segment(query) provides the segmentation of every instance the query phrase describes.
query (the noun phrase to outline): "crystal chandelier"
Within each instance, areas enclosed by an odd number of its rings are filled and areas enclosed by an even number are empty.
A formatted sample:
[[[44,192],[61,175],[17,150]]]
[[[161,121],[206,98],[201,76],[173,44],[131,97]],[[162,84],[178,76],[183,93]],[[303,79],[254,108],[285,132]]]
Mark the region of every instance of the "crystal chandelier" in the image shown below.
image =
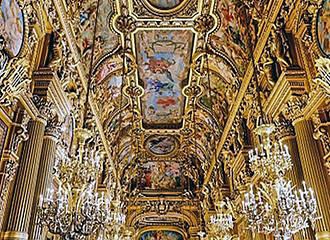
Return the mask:
[[[256,192],[251,184],[251,190],[245,194],[242,204],[243,208],[243,214],[247,217],[248,223],[248,228],[254,231],[267,234],[273,233],[276,239],[282,240],[291,239],[292,235],[301,230],[309,226],[309,222],[313,223],[318,219],[316,214],[317,210],[317,205],[312,188],[307,189],[306,184],[303,182],[303,188],[298,191],[294,189],[290,182],[281,177],[276,180],[274,185],[263,184]]]
[[[309,222],[313,224],[316,219],[317,203],[312,188],[307,189],[306,184],[303,182],[303,188],[298,191],[292,186],[290,181],[286,180],[284,176],[287,171],[291,169],[291,158],[288,147],[276,142],[271,136],[275,129],[274,125],[266,123],[263,110],[259,82],[256,75],[257,71],[254,59],[250,33],[249,35],[250,57],[252,62],[253,70],[253,76],[255,83],[257,96],[258,108],[260,112],[261,120],[254,132],[259,136],[259,145],[256,149],[249,151],[249,161],[252,171],[260,178],[256,181],[260,182],[257,189],[252,185],[250,191],[246,193],[242,202],[242,213],[247,220],[249,229],[253,231],[268,234],[273,234],[276,239],[283,240],[290,239],[293,234],[309,226]]]
[[[100,158],[98,152],[94,149],[86,147],[86,139],[90,137],[90,133],[85,129],[76,129],[75,134],[78,140],[78,148],[75,155],[70,158],[65,158],[61,161],[55,174],[54,182],[59,184],[56,190],[51,186],[44,197],[40,195],[40,203],[38,211],[39,224],[47,227],[49,232],[61,236],[62,239],[84,239],[88,236],[94,233],[100,228],[104,227],[112,222],[115,217],[117,220],[117,215],[110,211],[112,198],[107,194],[97,192],[96,184],[98,175],[100,171]]]
[[[72,156],[66,157],[64,153],[58,167],[55,172],[54,181],[56,188],[49,188],[45,197],[41,196],[38,210],[39,224],[47,227],[49,232],[56,235],[60,235],[61,239],[69,240],[78,239],[87,239],[89,236],[94,235],[111,225],[116,227],[125,223],[125,217],[119,209],[118,201],[112,201],[114,194],[107,194],[97,191],[98,176],[101,171],[100,152],[93,140],[92,135],[87,126],[86,119],[88,111],[88,103],[92,78],[92,71],[94,56],[99,8],[101,0],[97,0],[97,5],[90,64],[89,75],[85,100],[85,107],[82,119],[82,128],[75,129],[74,136],[74,147]]]
[[[224,201],[220,201],[215,204],[216,214],[215,214],[210,217],[210,221],[209,226],[211,235],[213,235],[213,238],[217,239],[221,239],[228,240],[232,239],[231,233],[230,233],[234,226],[234,223],[233,218],[231,214],[226,212],[225,207],[226,203]]]
[[[291,161],[291,157],[287,146],[276,142],[272,141],[271,136],[275,129],[275,126],[272,124],[262,124],[255,129],[255,133],[260,136],[260,145],[254,149],[249,151],[249,158],[250,166],[253,172],[259,176],[266,178],[276,178],[283,175],[286,171],[290,170],[292,166]]]

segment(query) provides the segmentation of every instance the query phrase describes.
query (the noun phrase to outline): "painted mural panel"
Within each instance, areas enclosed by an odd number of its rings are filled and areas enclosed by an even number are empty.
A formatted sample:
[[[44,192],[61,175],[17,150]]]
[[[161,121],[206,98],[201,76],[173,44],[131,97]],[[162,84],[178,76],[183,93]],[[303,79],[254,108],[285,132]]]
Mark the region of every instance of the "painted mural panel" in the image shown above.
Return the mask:
[[[143,233],[141,237],[140,236],[140,240],[184,240],[183,236],[177,232],[171,231],[162,230],[160,231],[150,231]]]
[[[318,17],[317,24],[317,30],[319,43],[322,50],[326,55],[330,56],[330,0],[324,0],[323,6],[320,10]]]
[[[96,37],[96,41],[95,54],[96,58],[98,58],[109,52],[111,52],[119,43],[117,34],[112,31],[110,27],[111,18],[114,14],[113,7],[114,0],[100,0],[100,6],[99,10]],[[97,1],[93,0],[94,1],[87,1],[81,9],[80,12],[79,32],[80,34],[78,45],[82,56],[86,58],[84,59],[89,61],[91,53],[91,47],[93,38],[94,22],[96,11]]]
[[[15,0],[2,0],[1,4],[0,19],[0,34],[4,36],[7,44],[7,48],[11,55],[16,56],[19,54],[21,48],[23,43],[24,31],[24,25],[23,14],[18,4]]]
[[[137,50],[137,55],[139,70],[139,76],[141,84],[144,85],[145,92],[141,102],[143,114],[144,123],[149,125],[166,124],[177,124],[181,122],[184,108],[184,98],[181,92],[183,87],[187,82],[189,75],[189,68],[191,56],[193,37],[192,32],[187,30],[173,30],[169,31],[163,30],[152,30],[148,31],[141,31],[137,33],[136,40],[139,44],[136,46]]]
[[[176,140],[174,137],[170,136],[153,136],[146,140],[146,146],[149,151],[154,154],[159,155],[166,155],[171,153],[175,150],[176,144]]]
[[[226,53],[235,63],[239,69],[239,71],[243,74],[247,65],[249,47],[248,46],[248,31],[250,32],[252,39],[252,44],[254,41],[257,29],[254,29],[254,25],[249,26],[251,29],[247,31],[246,20],[243,13],[244,9],[241,5],[239,1],[231,0],[219,0],[217,8],[217,13],[220,17],[221,21],[220,27],[216,33],[211,36],[211,43],[213,47],[221,51]],[[265,5],[263,8],[267,6],[265,2],[260,5]]]
[[[179,163],[173,162],[160,161],[158,162],[149,162],[142,165],[142,172],[140,180],[140,188],[146,190],[178,190],[184,188],[184,179],[181,173],[181,167]]]
[[[108,120],[112,116],[115,111],[120,105],[120,95],[122,80],[120,66],[116,61],[117,60],[111,60],[106,61],[101,65],[99,67],[95,75],[95,84],[98,88],[95,88],[95,94],[94,98],[98,104],[98,111],[102,122],[103,121]],[[125,97],[122,100],[122,107],[128,101]]]
[[[180,5],[184,0],[148,0],[151,5],[159,9],[164,10],[168,10],[176,7]]]

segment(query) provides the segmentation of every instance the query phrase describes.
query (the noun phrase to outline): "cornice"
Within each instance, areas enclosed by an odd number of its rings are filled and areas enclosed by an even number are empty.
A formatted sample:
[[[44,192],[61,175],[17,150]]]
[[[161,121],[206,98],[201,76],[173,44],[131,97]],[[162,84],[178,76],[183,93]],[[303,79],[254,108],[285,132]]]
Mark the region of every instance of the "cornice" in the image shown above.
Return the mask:
[[[39,112],[37,108],[33,102],[31,98],[30,94],[24,93],[19,98],[20,101],[24,108],[28,114],[33,120],[37,120],[39,115]]]
[[[292,95],[300,95],[304,94],[306,90],[305,85],[306,74],[304,70],[287,69],[289,70],[283,72],[278,80],[275,85],[265,105],[265,114],[273,118],[277,117],[280,113],[283,107]]]
[[[313,113],[319,108],[320,108],[327,98],[326,94],[321,90],[319,88],[318,90],[314,90],[310,95],[310,98],[302,113],[306,119],[310,119],[311,118]]]
[[[217,147],[216,156],[219,156],[230,132],[232,125],[235,120],[236,115],[238,111],[247,89],[253,74],[253,66],[251,61],[243,78],[242,84],[234,104],[229,115],[222,135]],[[275,1],[269,13],[269,17],[265,20],[266,22],[264,30],[261,35],[256,45],[257,47],[254,52],[254,58],[257,63],[260,57],[267,42],[270,32],[280,10],[284,1],[282,0],[275,0]],[[211,175],[216,163],[217,158],[213,158],[208,172],[205,178],[204,185],[206,185],[210,179]]]

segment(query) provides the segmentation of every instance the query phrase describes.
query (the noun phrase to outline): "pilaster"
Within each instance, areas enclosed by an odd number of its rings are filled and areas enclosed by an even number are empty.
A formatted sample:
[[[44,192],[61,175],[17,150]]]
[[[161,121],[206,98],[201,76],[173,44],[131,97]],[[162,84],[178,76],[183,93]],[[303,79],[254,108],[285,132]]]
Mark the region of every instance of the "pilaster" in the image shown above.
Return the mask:
[[[329,185],[325,169],[322,162],[322,157],[318,144],[313,137],[313,126],[312,121],[305,118],[304,110],[308,104],[309,97],[306,94],[301,96],[295,96],[287,103],[283,113],[286,118],[291,120],[293,124],[296,135],[296,139],[299,153],[301,166],[304,178],[306,182],[315,192],[316,198],[318,205],[318,214],[321,218],[315,222],[316,239],[330,239],[328,238],[324,238],[330,230],[330,212],[328,206],[330,199]]]
[[[38,168],[39,166],[44,134],[47,119],[51,112],[51,104],[34,95],[33,99],[34,103],[38,109],[39,113],[38,117],[28,123],[28,129],[29,139],[24,143],[22,153],[20,158],[18,171],[14,189],[13,196],[9,212],[9,219],[6,227],[6,231],[3,235],[3,239],[17,240],[20,239],[28,239],[28,229],[32,210],[35,188],[37,181]]]
[[[287,176],[289,180],[294,184],[292,185],[297,188],[301,187],[302,183],[304,180],[303,172],[300,160],[299,152],[294,129],[293,124],[289,121],[285,121],[278,125],[277,126],[279,135],[278,136],[279,140],[285,145],[287,145],[291,156],[292,166],[291,170],[288,171]],[[294,240],[300,240],[304,239],[313,240],[315,239],[315,235],[310,226],[309,228],[305,229],[301,232],[296,233],[294,236]]]
[[[313,138],[313,126],[311,121],[300,118],[294,122],[294,125],[297,137],[297,142],[298,148],[301,158],[301,164],[304,175],[306,181],[314,190],[316,195],[316,199],[318,203],[318,213],[321,218],[316,221],[316,239],[330,239],[330,213],[328,205],[330,201],[330,194],[329,187],[325,170],[323,167],[321,156],[316,142]]]
[[[8,202],[10,186],[15,177],[18,165],[18,157],[13,153],[9,151],[5,151],[3,155],[3,159],[0,163],[0,229],[1,229],[4,219],[5,209]]]
[[[45,239],[46,233],[37,223],[38,218],[37,213],[38,208],[40,199],[40,195],[45,195],[47,187],[49,184],[51,179],[50,178],[51,174],[54,164],[56,152],[56,144],[60,137],[61,133],[61,124],[54,118],[48,121],[46,126],[45,131],[42,148],[42,153],[40,161],[36,186],[33,203],[30,223],[29,230],[29,238],[37,240]]]

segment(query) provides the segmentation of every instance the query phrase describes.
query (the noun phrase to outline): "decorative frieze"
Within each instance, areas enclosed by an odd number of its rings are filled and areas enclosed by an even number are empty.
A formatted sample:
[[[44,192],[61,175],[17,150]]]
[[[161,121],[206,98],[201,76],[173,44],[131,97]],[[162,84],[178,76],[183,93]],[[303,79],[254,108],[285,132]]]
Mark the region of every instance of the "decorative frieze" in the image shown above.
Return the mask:
[[[276,132],[277,136],[275,136],[279,139],[288,138],[286,137],[291,137],[295,136],[295,133],[294,128],[292,124],[292,122],[288,121],[280,121],[282,122],[277,122],[275,123],[277,130]]]

